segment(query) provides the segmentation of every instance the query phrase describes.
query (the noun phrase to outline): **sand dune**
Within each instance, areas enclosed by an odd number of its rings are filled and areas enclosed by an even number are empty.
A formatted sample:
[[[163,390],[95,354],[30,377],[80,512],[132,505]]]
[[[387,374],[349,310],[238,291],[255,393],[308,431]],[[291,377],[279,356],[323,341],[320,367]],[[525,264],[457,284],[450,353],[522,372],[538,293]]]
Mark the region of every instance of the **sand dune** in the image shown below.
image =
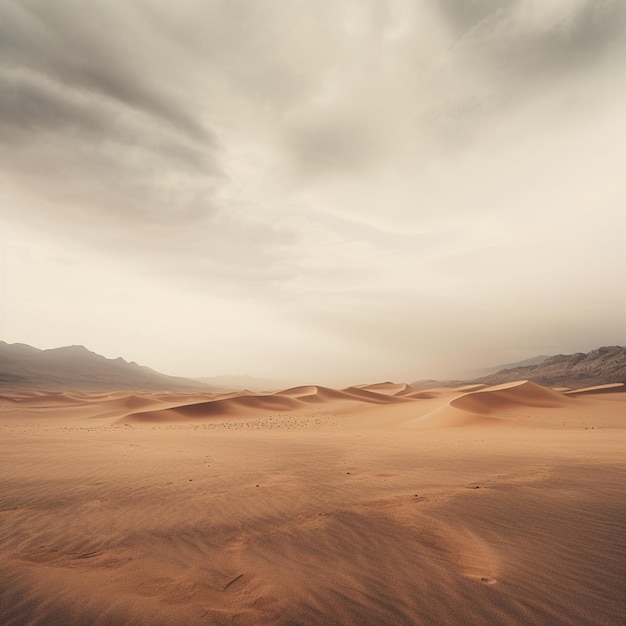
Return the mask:
[[[409,385],[402,383],[382,382],[384,383],[379,383],[367,385],[362,386],[361,388],[378,393],[381,393],[391,395],[397,395],[402,393],[406,393],[408,389],[415,391]]]
[[[218,417],[248,417],[252,415],[257,415],[267,412],[281,412],[297,410],[303,407],[303,403],[293,398],[276,395],[260,396],[256,395],[252,396],[245,395],[224,399],[201,402],[157,410],[135,412],[123,418],[125,422],[142,421],[179,421]]]
[[[22,396],[18,401],[24,405],[37,406],[41,406],[60,405],[65,406],[74,403],[80,403],[82,400],[74,394],[61,392],[39,392],[29,396]]]
[[[489,414],[511,407],[522,406],[550,408],[566,407],[572,400],[561,394],[528,381],[514,382],[491,387],[483,388],[466,394],[451,402],[451,406],[476,413]]]
[[[409,392],[406,396],[416,399],[429,399],[438,397],[441,392],[428,390],[429,391],[419,391]]]
[[[357,404],[387,404],[405,401],[404,398],[354,387],[340,391],[320,386],[300,386],[269,394],[235,394],[207,401],[179,405],[156,410],[141,410],[130,413],[123,418],[124,421],[156,421],[160,422],[192,420],[238,416],[247,417],[268,413],[279,413],[304,409],[308,405],[325,405],[330,403]]]
[[[395,395],[399,396],[410,395],[416,393],[418,393],[418,390],[408,384],[402,384],[402,389],[394,394]]]
[[[623,392],[625,387],[624,383],[610,383],[612,384],[607,384],[588,387],[577,389],[570,389],[566,391],[567,395],[571,395],[574,396],[591,394],[610,393]]]
[[[626,509],[622,481],[626,468],[626,394],[615,386],[566,395],[525,382],[495,387],[413,390],[401,384],[381,383],[337,390],[310,384],[274,393],[235,394],[143,392],[81,393],[14,392],[0,396],[0,623],[14,626],[76,624],[120,625],[331,624],[500,624],[609,625],[622,623],[626,572]]]
[[[367,389],[355,387],[349,387],[343,390],[343,393],[347,396],[353,399],[369,403],[380,404],[390,404],[407,401],[404,397],[385,394],[386,393],[378,393]]]
[[[541,409],[573,409],[576,401],[560,393],[540,386],[528,381],[520,381],[491,387],[480,385],[475,390],[457,395],[448,402],[437,407],[432,411],[416,419],[414,423],[420,427],[441,428],[476,426],[528,426],[529,419],[539,425],[549,425],[556,412],[542,413]],[[456,388],[457,393],[476,388],[475,386]],[[422,398],[429,397],[428,393],[420,394]]]
[[[291,388],[277,392],[278,395],[293,397],[300,397],[313,395],[317,393],[319,387],[312,385],[307,385],[305,386],[300,386]]]
[[[345,400],[350,399],[347,395],[340,391],[325,387],[309,385],[311,386],[302,386],[288,389],[283,391],[277,392],[277,395],[281,395],[298,398],[300,400],[304,402],[324,402],[336,400]]]

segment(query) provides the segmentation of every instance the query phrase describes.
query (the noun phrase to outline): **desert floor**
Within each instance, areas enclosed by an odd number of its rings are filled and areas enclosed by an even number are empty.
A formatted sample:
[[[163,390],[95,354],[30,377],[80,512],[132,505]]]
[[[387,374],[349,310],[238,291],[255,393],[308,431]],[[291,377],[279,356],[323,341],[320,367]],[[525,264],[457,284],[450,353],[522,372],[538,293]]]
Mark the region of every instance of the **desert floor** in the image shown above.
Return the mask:
[[[4,392],[0,400],[0,624],[151,624],[394,624],[624,624],[626,613],[626,394],[618,387],[573,394],[521,383],[488,388],[414,390],[407,386],[384,383],[339,391],[310,386],[274,393],[213,396],[209,394]]]

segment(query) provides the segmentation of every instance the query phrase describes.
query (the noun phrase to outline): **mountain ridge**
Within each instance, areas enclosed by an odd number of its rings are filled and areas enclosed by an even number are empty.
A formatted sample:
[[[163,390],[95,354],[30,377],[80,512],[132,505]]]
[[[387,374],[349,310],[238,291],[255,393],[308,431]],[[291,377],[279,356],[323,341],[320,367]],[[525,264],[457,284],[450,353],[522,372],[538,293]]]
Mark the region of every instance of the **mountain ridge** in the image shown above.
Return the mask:
[[[597,348],[587,353],[580,352],[567,355],[560,354],[549,357],[539,364],[517,367],[501,370],[494,374],[478,378],[474,381],[492,385],[524,379],[545,386],[564,386],[581,387],[620,382],[626,382],[626,347],[616,345]]]
[[[615,383],[626,383],[626,347],[616,345],[597,348],[587,353],[560,354],[544,357],[541,362],[529,365],[517,365],[513,367],[506,367],[488,375],[448,380],[418,380],[409,384],[413,387],[421,389],[431,386],[452,387],[467,384],[476,384],[495,385],[523,380],[527,380],[543,386],[552,387],[559,386],[577,388]]]
[[[127,361],[121,357],[110,359],[96,353],[81,345],[73,345],[41,350],[27,344],[0,342],[0,388],[14,387],[50,390],[160,390],[183,391],[214,391],[213,387],[196,380],[166,375],[132,361]]]

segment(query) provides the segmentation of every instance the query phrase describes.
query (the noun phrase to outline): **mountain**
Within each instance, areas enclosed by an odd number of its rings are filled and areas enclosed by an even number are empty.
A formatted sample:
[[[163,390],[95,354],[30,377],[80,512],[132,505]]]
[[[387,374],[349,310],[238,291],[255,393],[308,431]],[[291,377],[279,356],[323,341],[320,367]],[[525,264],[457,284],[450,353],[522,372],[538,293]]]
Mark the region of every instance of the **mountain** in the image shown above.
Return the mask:
[[[0,388],[23,388],[53,390],[160,390],[183,391],[213,391],[211,387],[199,381],[165,375],[149,368],[120,358],[108,359],[78,345],[42,350],[20,343],[10,344],[0,340]]]
[[[558,355],[546,358],[541,363],[504,369],[492,374],[479,378],[475,381],[493,385],[520,380],[529,380],[544,386],[558,386],[581,387],[619,382],[626,382],[626,348],[619,346],[608,346],[599,348],[588,353],[578,353],[567,355]]]

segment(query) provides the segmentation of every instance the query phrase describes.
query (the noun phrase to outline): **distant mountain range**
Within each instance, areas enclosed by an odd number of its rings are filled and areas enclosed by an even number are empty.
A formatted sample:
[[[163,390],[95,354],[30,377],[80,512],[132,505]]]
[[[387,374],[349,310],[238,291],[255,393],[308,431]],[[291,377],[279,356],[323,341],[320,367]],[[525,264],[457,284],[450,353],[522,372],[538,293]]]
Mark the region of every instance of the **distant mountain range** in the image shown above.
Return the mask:
[[[543,386],[554,387],[559,386],[577,388],[621,382],[626,383],[626,348],[619,346],[600,347],[588,353],[577,353],[568,355],[540,356],[507,365],[468,372],[461,378],[443,381],[439,380],[418,380],[409,384],[418,389],[439,386],[450,387],[476,383],[494,385],[522,380],[529,380]]]
[[[9,344],[0,340],[0,388],[21,388],[51,390],[133,390],[213,391],[212,387],[200,381],[165,375],[149,368],[120,358],[108,359],[79,345],[42,350],[21,343]]]
[[[129,390],[208,391],[240,390],[245,387],[257,390],[282,387],[280,382],[246,377],[219,377],[196,379],[169,376],[121,358],[108,359],[89,350],[83,346],[72,346],[42,350],[21,343],[11,344],[0,341],[0,388],[21,388],[51,390]],[[539,357],[501,368],[498,372],[452,381],[415,381],[410,385],[417,388],[460,385],[466,383],[482,383],[493,385],[520,380],[529,380],[544,386],[581,387],[626,381],[626,348],[619,346],[600,347],[588,353]]]
[[[536,364],[506,368],[495,373],[477,378],[476,381],[492,385],[519,380],[529,380],[544,386],[558,386],[581,387],[619,382],[626,382],[626,347],[616,346],[600,347],[588,353],[578,353],[567,355],[558,355],[549,357]]]

